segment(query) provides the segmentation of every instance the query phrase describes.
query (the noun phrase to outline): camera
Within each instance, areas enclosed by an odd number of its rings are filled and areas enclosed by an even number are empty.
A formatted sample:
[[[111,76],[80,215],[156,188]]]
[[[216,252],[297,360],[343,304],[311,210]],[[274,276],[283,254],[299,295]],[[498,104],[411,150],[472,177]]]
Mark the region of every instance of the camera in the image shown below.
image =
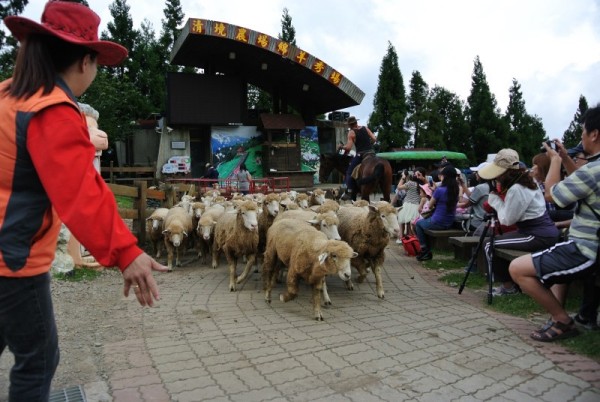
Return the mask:
[[[549,140],[544,142],[551,148],[551,149],[555,151],[557,150],[556,145],[557,144],[553,141]],[[540,150],[542,152],[546,152],[546,149],[543,145]]]

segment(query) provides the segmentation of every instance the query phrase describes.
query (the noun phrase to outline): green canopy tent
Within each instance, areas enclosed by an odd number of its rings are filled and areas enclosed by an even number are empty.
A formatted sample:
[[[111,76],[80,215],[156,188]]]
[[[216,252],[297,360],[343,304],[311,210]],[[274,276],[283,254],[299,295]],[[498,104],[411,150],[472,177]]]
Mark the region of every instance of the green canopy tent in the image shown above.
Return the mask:
[[[438,162],[445,156],[449,161],[456,160],[454,161],[464,160],[468,160],[465,154],[457,152],[445,151],[428,151],[408,150],[403,151],[377,153],[378,157],[392,161],[402,161],[425,160]]]

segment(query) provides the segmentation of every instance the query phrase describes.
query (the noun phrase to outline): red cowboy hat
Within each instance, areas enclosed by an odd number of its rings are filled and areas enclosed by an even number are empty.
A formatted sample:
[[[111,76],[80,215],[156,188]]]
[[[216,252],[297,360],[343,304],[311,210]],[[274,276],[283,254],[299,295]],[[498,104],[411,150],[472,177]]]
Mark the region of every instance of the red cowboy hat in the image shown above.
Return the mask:
[[[5,24],[17,40],[21,41],[31,34],[42,34],[54,36],[73,44],[84,46],[98,53],[97,60],[98,64],[110,66],[115,65],[124,60],[128,53],[127,49],[114,42],[98,40],[98,29],[100,22],[100,17],[88,7],[79,3],[50,0],[46,5],[41,18],[41,24],[29,19],[19,16],[9,16],[3,19]]]

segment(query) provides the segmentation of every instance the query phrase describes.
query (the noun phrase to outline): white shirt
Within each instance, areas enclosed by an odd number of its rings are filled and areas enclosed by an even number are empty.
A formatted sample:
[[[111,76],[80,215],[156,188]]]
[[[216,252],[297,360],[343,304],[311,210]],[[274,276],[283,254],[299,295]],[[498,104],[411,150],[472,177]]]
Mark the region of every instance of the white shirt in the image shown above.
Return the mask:
[[[490,193],[488,200],[489,205],[497,211],[498,215],[498,219],[500,223],[507,226],[515,224],[517,222],[528,220],[540,217],[546,212],[546,206],[543,194],[539,188],[533,190],[525,187],[519,184],[514,184],[508,191],[504,201],[496,194]]]

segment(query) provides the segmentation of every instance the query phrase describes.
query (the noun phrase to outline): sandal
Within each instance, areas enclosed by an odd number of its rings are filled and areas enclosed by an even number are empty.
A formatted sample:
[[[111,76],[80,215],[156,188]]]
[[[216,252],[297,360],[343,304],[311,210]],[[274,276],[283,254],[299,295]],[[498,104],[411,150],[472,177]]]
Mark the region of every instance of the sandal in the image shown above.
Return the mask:
[[[555,324],[551,316],[541,327],[534,331],[535,332],[539,333],[543,333],[545,332]]]
[[[558,321],[551,324],[551,326],[544,331],[540,331],[547,325],[545,325],[539,330],[533,331],[530,335],[531,338],[537,341],[544,342],[551,342],[556,340],[569,338],[575,336],[579,334],[579,332],[575,326],[575,322],[571,319],[569,323],[566,324]]]

